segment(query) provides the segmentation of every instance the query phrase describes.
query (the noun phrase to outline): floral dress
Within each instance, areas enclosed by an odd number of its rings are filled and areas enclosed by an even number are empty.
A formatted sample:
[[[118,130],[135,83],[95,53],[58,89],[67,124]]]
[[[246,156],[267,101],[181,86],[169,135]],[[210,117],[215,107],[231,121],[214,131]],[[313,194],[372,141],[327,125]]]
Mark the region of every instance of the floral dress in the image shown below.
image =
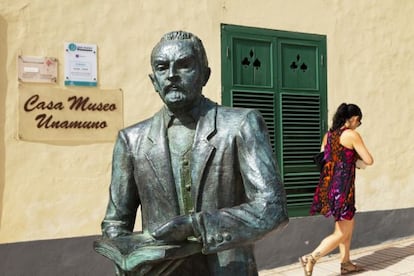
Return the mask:
[[[352,219],[356,211],[355,204],[355,164],[357,159],[357,155],[356,151],[345,147],[340,144],[340,136],[346,128],[328,132],[327,137],[327,143],[324,149],[324,158],[326,162],[322,170],[320,177],[319,184],[316,189],[310,211],[312,215],[319,213],[327,217],[333,216],[335,221],[348,220]]]

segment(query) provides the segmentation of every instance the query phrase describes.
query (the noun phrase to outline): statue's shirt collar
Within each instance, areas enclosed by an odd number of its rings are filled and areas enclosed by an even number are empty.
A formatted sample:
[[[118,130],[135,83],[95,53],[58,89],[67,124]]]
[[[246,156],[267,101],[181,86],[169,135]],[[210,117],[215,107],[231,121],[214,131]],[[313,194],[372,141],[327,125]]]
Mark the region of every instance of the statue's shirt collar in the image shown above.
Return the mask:
[[[206,99],[202,98],[198,103],[197,105],[192,108],[189,112],[182,113],[180,114],[176,114],[172,112],[165,106],[164,105],[163,112],[163,116],[165,124],[167,128],[173,125],[179,124],[184,125],[196,125],[200,117],[201,112],[202,102]]]

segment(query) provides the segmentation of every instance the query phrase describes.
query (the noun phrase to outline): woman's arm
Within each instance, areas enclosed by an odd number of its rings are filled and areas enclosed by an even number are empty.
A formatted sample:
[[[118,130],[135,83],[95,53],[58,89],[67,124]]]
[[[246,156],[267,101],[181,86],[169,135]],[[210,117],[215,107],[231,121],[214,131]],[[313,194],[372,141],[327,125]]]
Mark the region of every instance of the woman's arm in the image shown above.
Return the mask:
[[[321,152],[324,151],[325,146],[327,143],[327,133],[326,133],[323,138],[321,145],[321,149],[320,150]]]
[[[360,134],[354,130],[351,131],[347,131],[349,135],[350,140],[352,147],[356,151],[363,162],[367,165],[371,165],[375,162],[364,143]]]

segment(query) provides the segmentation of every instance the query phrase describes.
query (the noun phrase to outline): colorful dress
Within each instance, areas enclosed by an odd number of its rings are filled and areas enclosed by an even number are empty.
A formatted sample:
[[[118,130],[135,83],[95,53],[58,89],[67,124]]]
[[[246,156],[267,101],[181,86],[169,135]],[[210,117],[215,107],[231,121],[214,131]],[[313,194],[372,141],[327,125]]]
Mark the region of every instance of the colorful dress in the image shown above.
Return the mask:
[[[310,212],[312,215],[319,213],[327,217],[333,216],[335,221],[348,220],[352,219],[356,211],[355,204],[355,164],[357,159],[357,155],[356,151],[345,147],[340,144],[340,136],[346,128],[328,132],[327,137],[327,143],[324,149],[324,158],[326,162],[321,173],[319,183],[314,194],[313,201]]]

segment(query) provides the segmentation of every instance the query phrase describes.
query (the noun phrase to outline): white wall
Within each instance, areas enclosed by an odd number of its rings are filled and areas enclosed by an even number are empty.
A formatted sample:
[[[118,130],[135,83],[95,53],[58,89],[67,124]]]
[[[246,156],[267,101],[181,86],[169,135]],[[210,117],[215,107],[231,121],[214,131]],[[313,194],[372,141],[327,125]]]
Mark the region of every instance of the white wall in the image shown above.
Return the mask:
[[[124,120],[126,126],[150,116],[162,105],[147,76],[150,71],[149,60],[151,49],[165,32],[182,29],[193,32],[204,41],[213,74],[204,92],[207,96],[219,102],[221,97],[220,62],[220,23],[327,35],[328,56],[328,94],[330,118],[340,102],[353,102],[361,106],[364,116],[360,131],[375,159],[375,166],[357,174],[357,200],[360,211],[414,207],[413,164],[413,130],[411,120],[413,116],[414,84],[413,78],[414,32],[413,26],[414,2],[409,0],[290,0],[222,1],[200,0],[183,0],[171,1],[161,0],[89,1],[3,0],[0,6],[0,14],[7,28],[7,40],[2,42],[0,59],[6,75],[0,77],[8,82],[1,92],[0,103],[4,110],[4,146],[0,178],[0,243],[99,234],[100,223],[105,211],[110,178],[112,143],[61,146],[20,141],[18,137],[18,91],[16,59],[19,54],[56,57],[60,60],[58,86],[63,88],[64,42],[71,41],[97,44],[99,48],[99,89],[121,88],[124,92]]]

